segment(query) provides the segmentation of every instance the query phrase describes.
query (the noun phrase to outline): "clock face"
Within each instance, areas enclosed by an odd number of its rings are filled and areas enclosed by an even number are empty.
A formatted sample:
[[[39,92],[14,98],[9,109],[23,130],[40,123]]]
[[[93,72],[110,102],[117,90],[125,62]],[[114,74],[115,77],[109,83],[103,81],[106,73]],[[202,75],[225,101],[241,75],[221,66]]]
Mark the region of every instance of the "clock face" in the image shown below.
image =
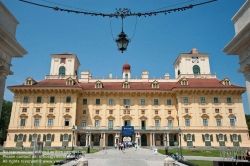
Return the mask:
[[[198,63],[199,62],[198,57],[192,57],[192,63],[196,63],[194,62]]]

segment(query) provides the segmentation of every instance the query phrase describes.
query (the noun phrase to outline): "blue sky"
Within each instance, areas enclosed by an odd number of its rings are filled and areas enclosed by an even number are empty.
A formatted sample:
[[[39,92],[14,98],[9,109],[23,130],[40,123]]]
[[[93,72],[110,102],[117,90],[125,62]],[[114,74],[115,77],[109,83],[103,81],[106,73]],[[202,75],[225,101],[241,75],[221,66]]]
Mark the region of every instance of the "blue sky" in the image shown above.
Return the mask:
[[[29,53],[22,58],[13,58],[11,69],[15,74],[7,77],[6,86],[22,84],[27,77],[33,77],[36,81],[43,80],[50,70],[50,54],[61,53],[73,53],[77,55],[81,64],[79,71],[86,70],[91,72],[93,78],[98,78],[107,77],[111,71],[114,77],[122,77],[122,66],[126,61],[131,65],[132,77],[141,77],[142,70],[147,70],[151,78],[163,78],[165,73],[170,73],[170,78],[174,78],[174,68],[173,64],[179,54],[182,53],[190,52],[192,48],[197,48],[200,53],[206,53],[210,54],[210,66],[212,74],[216,74],[218,79],[222,79],[226,77],[230,78],[231,82],[237,85],[245,86],[245,80],[243,74],[236,71],[239,67],[238,60],[238,56],[227,56],[222,50],[235,35],[234,29],[234,25],[231,19],[238,10],[244,4],[245,0],[219,0],[215,2],[196,7],[190,10],[175,12],[166,15],[162,14],[149,17],[128,17],[124,19],[124,32],[132,39],[126,52],[122,53],[118,51],[114,40],[121,31],[121,19],[112,18],[79,14],[56,11],[49,9],[35,6],[24,3],[17,0],[1,0],[17,19],[20,23],[17,28],[16,35],[17,40]],[[106,1],[100,0],[31,0],[30,1],[47,5],[83,11],[91,11],[105,13],[114,13],[117,8],[128,8],[133,12],[141,12],[152,11],[156,9],[169,9],[181,6],[203,2],[207,0],[125,0],[123,1],[111,0]],[[250,110],[247,101],[247,96],[244,92],[243,99],[245,113],[250,114]],[[7,88],[3,99],[13,101],[13,95]]]

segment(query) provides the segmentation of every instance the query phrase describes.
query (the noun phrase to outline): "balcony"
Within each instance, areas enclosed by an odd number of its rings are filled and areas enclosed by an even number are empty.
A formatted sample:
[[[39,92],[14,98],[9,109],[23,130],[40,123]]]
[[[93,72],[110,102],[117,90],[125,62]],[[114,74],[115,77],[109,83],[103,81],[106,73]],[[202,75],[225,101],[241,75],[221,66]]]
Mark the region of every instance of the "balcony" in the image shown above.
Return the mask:
[[[120,132],[122,130],[122,126],[115,126],[111,127],[110,125],[110,127],[106,126],[95,127],[91,126],[84,127],[80,126],[76,126],[76,130],[81,131],[110,131],[110,130],[115,132],[118,131]],[[152,126],[134,126],[134,130],[137,131],[164,131],[168,130],[172,131],[176,131],[180,128],[178,126],[172,127],[164,126],[160,127]]]

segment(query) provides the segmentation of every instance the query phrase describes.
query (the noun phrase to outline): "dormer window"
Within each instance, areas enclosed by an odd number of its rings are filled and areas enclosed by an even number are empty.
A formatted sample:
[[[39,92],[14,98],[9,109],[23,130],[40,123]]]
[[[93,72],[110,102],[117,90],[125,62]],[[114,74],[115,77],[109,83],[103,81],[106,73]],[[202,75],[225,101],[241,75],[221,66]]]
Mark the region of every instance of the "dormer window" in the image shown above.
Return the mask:
[[[72,78],[68,78],[66,81],[66,85],[73,85],[74,83],[73,79]]]
[[[33,78],[28,77],[25,82],[25,85],[32,85],[37,82],[32,79]]]
[[[95,88],[102,88],[102,83],[99,81],[98,80],[95,84]]]
[[[151,84],[152,88],[159,88],[159,83],[156,81],[155,81]]]
[[[220,82],[224,85],[231,85],[230,82],[231,81],[227,78],[225,78]]]
[[[184,78],[184,79],[181,80],[181,85],[188,85],[188,80]]]
[[[123,83],[123,88],[130,88],[130,85],[127,81]]]

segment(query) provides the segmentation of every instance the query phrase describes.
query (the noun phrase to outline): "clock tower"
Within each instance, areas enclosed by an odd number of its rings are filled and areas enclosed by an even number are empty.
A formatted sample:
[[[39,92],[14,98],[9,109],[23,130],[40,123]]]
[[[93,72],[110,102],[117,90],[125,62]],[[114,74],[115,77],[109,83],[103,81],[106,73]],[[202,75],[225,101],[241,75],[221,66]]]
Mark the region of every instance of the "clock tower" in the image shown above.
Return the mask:
[[[195,48],[193,48],[190,53],[182,53],[179,55],[174,63],[175,71],[175,78],[183,77],[190,78],[201,76],[206,77],[211,74],[210,71],[209,58],[209,54],[203,53],[198,53],[198,50]]]

